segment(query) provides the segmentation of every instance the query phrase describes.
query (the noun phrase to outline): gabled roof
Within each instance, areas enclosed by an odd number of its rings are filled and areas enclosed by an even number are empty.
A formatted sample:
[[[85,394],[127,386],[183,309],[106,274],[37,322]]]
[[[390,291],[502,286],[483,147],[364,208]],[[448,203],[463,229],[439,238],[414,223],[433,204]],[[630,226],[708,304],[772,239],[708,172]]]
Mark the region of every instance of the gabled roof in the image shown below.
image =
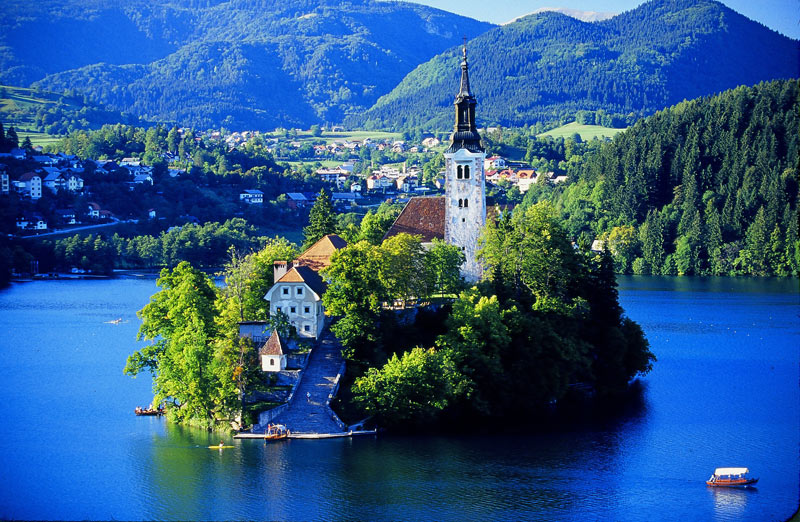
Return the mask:
[[[28,181],[32,180],[35,176],[41,179],[40,175],[34,172],[27,172],[20,176],[19,181]]]
[[[283,283],[304,283],[320,298],[325,292],[327,285],[317,271],[307,266],[300,265],[292,268],[278,280],[274,284]]]
[[[320,239],[305,251],[296,259],[295,264],[308,267],[316,271],[321,269],[330,265],[330,259],[334,252],[347,246],[347,242],[339,236],[335,234],[328,234]]]
[[[278,355],[278,356],[286,354],[286,348],[277,331],[278,330],[274,330],[269,338],[264,344],[259,351],[259,354],[264,355]]]
[[[406,233],[414,235],[422,235],[422,242],[431,242],[434,238],[445,239],[445,197],[413,197],[408,202],[400,214],[385,235],[384,239],[392,237],[401,233]]]

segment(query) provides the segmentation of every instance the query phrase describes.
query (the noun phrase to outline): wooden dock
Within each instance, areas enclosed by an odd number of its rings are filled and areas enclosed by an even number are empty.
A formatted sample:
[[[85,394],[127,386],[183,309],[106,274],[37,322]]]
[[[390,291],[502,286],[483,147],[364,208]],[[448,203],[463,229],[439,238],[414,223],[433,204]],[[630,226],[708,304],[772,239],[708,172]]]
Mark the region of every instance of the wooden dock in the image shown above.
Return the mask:
[[[352,431],[328,433],[305,433],[301,432],[288,434],[288,439],[323,439],[342,438],[377,434],[377,430],[360,430],[358,431]],[[234,435],[234,439],[253,439],[264,440],[264,434],[243,432]]]

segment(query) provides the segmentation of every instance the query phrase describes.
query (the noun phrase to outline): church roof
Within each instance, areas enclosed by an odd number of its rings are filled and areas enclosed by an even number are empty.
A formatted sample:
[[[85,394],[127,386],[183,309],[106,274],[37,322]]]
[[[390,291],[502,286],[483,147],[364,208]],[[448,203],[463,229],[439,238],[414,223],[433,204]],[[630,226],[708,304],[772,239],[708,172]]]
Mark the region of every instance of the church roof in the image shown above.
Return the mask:
[[[423,242],[431,242],[435,237],[444,241],[445,233],[445,197],[412,197],[383,238],[387,239],[401,233],[406,233],[414,235],[421,235]]]
[[[321,298],[327,287],[327,285],[317,271],[308,266],[303,265],[299,265],[293,267],[277,281],[274,283],[304,283]]]
[[[276,330],[274,330],[269,338],[264,344],[259,351],[259,354],[264,355],[283,355],[287,352],[284,344]]]
[[[333,253],[347,246],[347,242],[339,236],[335,234],[329,234],[319,240],[305,251],[296,259],[295,264],[309,267],[317,271],[330,265],[330,259]]]

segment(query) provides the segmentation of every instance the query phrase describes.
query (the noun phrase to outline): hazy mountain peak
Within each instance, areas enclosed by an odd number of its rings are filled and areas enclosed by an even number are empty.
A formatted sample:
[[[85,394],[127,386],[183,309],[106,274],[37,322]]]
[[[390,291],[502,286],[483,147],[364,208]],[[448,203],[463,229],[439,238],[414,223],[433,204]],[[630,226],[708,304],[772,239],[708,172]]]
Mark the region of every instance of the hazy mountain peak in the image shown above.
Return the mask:
[[[544,12],[557,12],[585,22],[595,22],[605,20],[617,15],[619,13],[613,12],[606,12],[586,11],[562,7],[543,7],[533,11],[530,13],[515,18],[503,25],[514,22],[523,17]]]

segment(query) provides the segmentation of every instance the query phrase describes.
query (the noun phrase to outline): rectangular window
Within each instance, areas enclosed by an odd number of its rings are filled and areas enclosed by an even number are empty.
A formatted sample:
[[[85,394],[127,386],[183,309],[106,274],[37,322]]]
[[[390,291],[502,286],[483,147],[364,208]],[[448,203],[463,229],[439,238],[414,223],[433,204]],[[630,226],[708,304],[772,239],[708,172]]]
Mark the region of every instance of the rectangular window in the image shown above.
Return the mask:
[[[305,314],[309,314],[310,312],[310,308],[309,306],[305,306],[304,308],[304,312]]]
[[[282,311],[281,307],[276,307],[276,312],[279,313]]]
[[[310,326],[308,325],[304,325],[304,330],[305,332],[309,332],[310,330]]]
[[[303,288],[299,287],[298,289],[297,287],[297,295],[299,296],[303,295]]]
[[[270,358],[270,365],[273,366],[275,365],[275,360],[272,358]]]
[[[296,312],[296,307],[292,306],[291,308],[290,306],[290,313],[295,314]]]
[[[287,287],[283,287],[282,290],[283,295],[289,295],[289,288]]]

